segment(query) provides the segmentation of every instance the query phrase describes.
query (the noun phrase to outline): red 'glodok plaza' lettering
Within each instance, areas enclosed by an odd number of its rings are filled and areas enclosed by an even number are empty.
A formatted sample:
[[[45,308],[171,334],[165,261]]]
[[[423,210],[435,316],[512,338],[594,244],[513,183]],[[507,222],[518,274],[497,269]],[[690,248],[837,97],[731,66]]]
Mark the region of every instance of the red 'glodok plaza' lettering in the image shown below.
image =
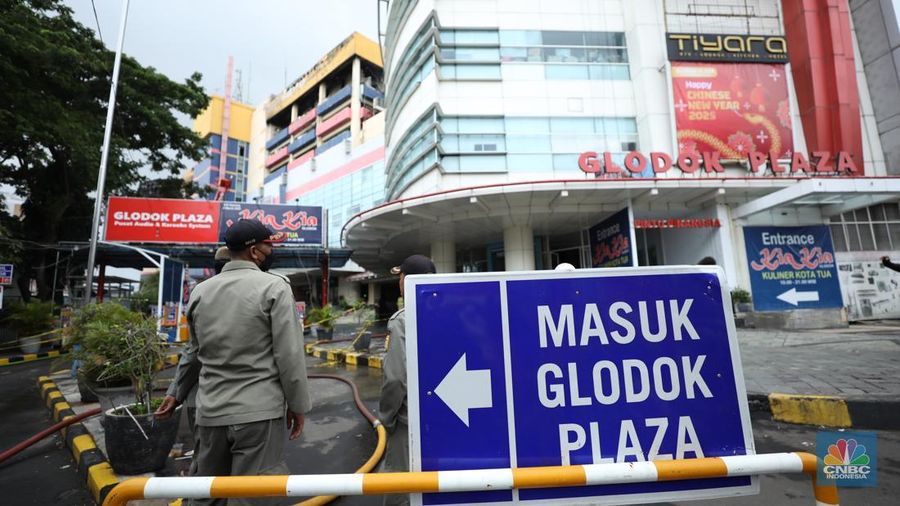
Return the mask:
[[[611,152],[602,152],[602,160],[598,152],[586,151],[579,156],[579,168],[586,173],[601,174],[612,174],[629,173],[633,175],[641,174],[651,167],[654,174],[664,173],[675,167],[685,173],[692,173],[702,170],[707,173],[724,173],[724,168],[721,162],[721,153],[717,151],[691,152],[682,152],[674,161],[669,154],[660,152],[651,152],[649,158],[639,151],[632,151],[627,153],[621,166],[616,163]],[[860,171],[848,152],[842,150],[835,155],[828,151],[814,151],[809,160],[802,152],[794,152],[789,163],[781,163],[776,153],[754,152],[747,153],[748,171],[755,173],[769,169],[773,175],[803,172],[809,174],[839,174],[854,175]]]

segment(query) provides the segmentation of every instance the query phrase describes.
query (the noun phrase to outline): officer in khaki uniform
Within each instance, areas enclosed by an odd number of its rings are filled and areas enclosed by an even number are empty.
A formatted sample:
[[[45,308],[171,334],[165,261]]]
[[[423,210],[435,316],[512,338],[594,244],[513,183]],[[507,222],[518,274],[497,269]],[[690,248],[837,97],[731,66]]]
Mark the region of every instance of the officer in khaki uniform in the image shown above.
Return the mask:
[[[389,434],[383,466],[384,472],[400,472],[409,470],[408,447],[407,370],[405,332],[405,309],[400,308],[389,320],[388,327],[390,338],[389,347],[382,365],[383,369],[383,382],[379,409],[381,420]],[[399,275],[400,292],[403,297],[405,275],[436,273],[436,269],[431,259],[422,255],[412,255],[404,260],[400,266],[395,267],[391,270],[392,274]],[[405,494],[384,495],[383,505],[388,506],[403,506],[409,504],[409,496]]]
[[[198,476],[290,474],[282,456],[288,427],[291,440],[299,437],[304,425],[304,415],[310,408],[302,335],[290,287],[285,278],[266,272],[274,259],[272,243],[281,239],[257,220],[239,220],[226,231],[225,240],[232,257],[219,274],[201,283],[191,293],[187,311],[190,334],[189,348],[196,350],[192,367],[199,367],[199,387],[197,395],[197,421],[199,448],[195,453]],[[175,401],[159,410],[172,409],[187,397],[193,385],[191,381],[176,377]],[[193,500],[191,504],[226,505],[225,499],[212,500]],[[228,506],[252,504],[243,499],[228,499]],[[179,376],[191,377],[190,367],[179,368]]]
[[[191,365],[196,359],[196,348],[186,347],[181,354],[172,383],[168,387],[164,401],[155,413],[156,417],[160,419],[168,418],[173,412],[173,408],[179,403],[175,396],[180,383],[190,382],[193,386],[186,397],[182,402],[187,411],[188,422],[191,430],[195,449],[199,448],[198,434],[196,422],[196,398],[198,387],[198,380],[199,368]],[[214,258],[214,271],[217,276],[230,259],[230,253],[227,247],[219,247],[215,253]],[[190,475],[196,475],[197,459],[192,459],[190,470]],[[187,376],[189,370],[191,377]]]

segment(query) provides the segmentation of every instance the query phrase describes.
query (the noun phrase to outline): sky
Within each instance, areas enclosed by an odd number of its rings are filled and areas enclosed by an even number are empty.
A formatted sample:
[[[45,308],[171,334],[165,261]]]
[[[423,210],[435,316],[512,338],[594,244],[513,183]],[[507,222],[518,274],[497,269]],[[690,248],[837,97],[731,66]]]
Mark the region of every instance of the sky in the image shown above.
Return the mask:
[[[172,79],[181,82],[197,70],[204,75],[202,83],[208,94],[223,94],[228,55],[234,56],[236,69],[241,71],[241,100],[257,106],[270,95],[277,93],[304,73],[332,48],[355,30],[377,41],[377,0],[131,0],[129,8],[123,51],[146,66],[151,66]],[[98,28],[106,47],[116,50],[123,0],[94,0],[95,18],[91,0],[64,0],[79,22],[97,32]],[[10,187],[0,185],[0,193],[6,194],[8,211],[23,199],[13,194]],[[238,83],[235,74],[233,92],[237,99]]]
[[[242,100],[255,106],[298,78],[329,50],[355,30],[377,41],[377,0],[134,0],[130,3],[123,51],[146,66],[151,66],[176,81],[182,81],[195,71],[203,73],[203,85],[209,94],[223,94],[228,55],[234,56],[236,69],[241,71]],[[117,46],[122,0],[94,0],[102,40],[112,51]],[[97,26],[91,0],[65,0],[65,4],[72,8],[78,21],[97,32]],[[233,93],[237,93],[238,84],[236,75]]]

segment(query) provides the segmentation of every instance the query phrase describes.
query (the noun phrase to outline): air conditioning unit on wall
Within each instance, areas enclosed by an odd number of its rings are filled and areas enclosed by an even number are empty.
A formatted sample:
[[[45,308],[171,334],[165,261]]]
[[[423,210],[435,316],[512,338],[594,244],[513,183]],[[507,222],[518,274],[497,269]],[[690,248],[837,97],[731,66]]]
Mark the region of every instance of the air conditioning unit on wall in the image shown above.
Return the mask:
[[[345,152],[346,154],[350,154],[352,149],[352,140],[351,138],[347,138],[345,139],[344,140],[344,146]]]

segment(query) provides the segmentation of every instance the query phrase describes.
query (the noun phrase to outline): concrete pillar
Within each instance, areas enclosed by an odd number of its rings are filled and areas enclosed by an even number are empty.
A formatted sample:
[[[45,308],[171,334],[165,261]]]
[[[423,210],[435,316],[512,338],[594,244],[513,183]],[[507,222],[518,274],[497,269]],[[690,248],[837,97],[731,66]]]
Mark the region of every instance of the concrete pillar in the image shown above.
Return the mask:
[[[452,237],[447,238],[442,238],[435,240],[431,243],[431,250],[430,255],[438,273],[456,273],[456,255],[455,242]]]
[[[743,253],[743,247],[737,249],[734,239],[730,209],[726,204],[716,204],[716,217],[719,221],[721,226],[718,230],[718,237],[722,254],[722,267],[724,269],[729,291],[739,285],[736,256]]]
[[[320,83],[318,90],[318,100],[317,104],[321,104],[327,97],[327,87],[324,83]],[[316,128],[322,123],[322,119],[318,114],[316,117]],[[316,147],[321,146],[322,142],[321,138],[317,136],[316,141]]]
[[[368,291],[367,304],[372,305],[377,304],[380,294],[380,285],[373,283],[368,283]]]
[[[625,25],[625,35],[629,45],[629,68],[635,93],[642,98],[635,101],[635,113],[638,130],[638,145],[643,146],[652,144],[655,150],[670,153],[677,153],[677,144],[672,105],[672,98],[670,73],[666,64],[665,72],[661,71],[661,65],[665,65],[668,59],[666,52],[666,25],[664,9],[664,3],[657,0],[630,0],[622,2]]]
[[[352,62],[351,85],[351,120],[350,125],[352,146],[357,146],[361,141],[360,137],[361,125],[361,120],[360,116],[361,110],[361,62],[359,57],[355,57]]]
[[[529,270],[533,270],[535,266],[534,261],[534,247],[533,230],[531,226],[525,225],[509,225],[504,230],[504,244],[505,266],[505,271]]]
[[[299,116],[299,105],[295,103],[291,107],[291,122],[295,121]]]

